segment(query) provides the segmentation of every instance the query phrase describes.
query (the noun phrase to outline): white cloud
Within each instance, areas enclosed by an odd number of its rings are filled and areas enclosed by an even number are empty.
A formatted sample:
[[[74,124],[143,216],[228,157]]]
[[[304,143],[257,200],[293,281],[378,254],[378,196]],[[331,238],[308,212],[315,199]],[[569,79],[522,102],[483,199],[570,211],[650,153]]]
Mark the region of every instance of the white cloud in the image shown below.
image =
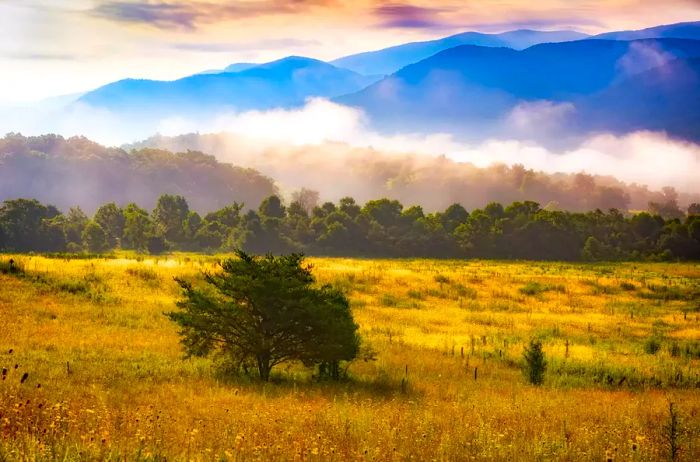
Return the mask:
[[[247,150],[273,148],[280,152],[287,146],[323,145],[329,142],[343,143],[355,147],[368,147],[387,153],[405,153],[447,157],[459,161],[484,166],[500,163],[509,165],[520,164],[536,170],[571,173],[583,171],[594,174],[611,175],[627,182],[635,182],[657,188],[670,185],[687,192],[700,193],[700,183],[696,180],[700,167],[700,145],[672,139],[661,133],[639,132],[621,136],[607,134],[592,136],[573,148],[557,150],[545,148],[540,144],[516,139],[490,139],[476,143],[463,143],[446,133],[386,135],[373,130],[363,112],[321,99],[312,99],[303,107],[296,109],[220,114],[202,121],[182,116],[167,118],[151,126],[118,117],[108,112],[83,105],[72,105],[69,110],[52,108],[39,111],[8,111],[0,114],[0,128],[6,132],[21,131],[26,134],[59,133],[66,136],[83,135],[102,143],[112,145],[144,139],[157,131],[167,136],[193,132],[206,133],[227,132],[249,141]],[[569,106],[540,102],[515,108],[506,122],[512,127],[556,126],[556,121],[572,110]],[[223,160],[236,162],[244,157]]]

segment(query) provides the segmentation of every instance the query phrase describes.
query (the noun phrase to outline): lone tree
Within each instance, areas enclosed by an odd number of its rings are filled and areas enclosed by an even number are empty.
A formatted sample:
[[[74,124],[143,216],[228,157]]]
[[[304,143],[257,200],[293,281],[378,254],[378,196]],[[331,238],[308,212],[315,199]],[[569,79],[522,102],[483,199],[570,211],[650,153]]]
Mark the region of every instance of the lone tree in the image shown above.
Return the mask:
[[[547,366],[541,342],[533,339],[530,342],[529,346],[525,348],[524,354],[525,364],[524,372],[528,380],[531,384],[539,386],[544,382],[544,374]]]
[[[182,341],[188,355],[203,356],[217,352],[226,355],[239,366],[255,362],[261,379],[267,381],[274,366],[287,361],[300,361],[309,366],[316,365],[335,379],[339,377],[339,362],[355,359],[359,348],[359,339],[347,298],[339,291],[329,286],[317,287],[309,265],[303,265],[303,255],[254,257],[238,249],[237,257],[220,262],[221,271],[204,274],[205,286],[197,287],[184,280],[176,279],[183,291],[183,297],[177,304],[180,310],[166,314],[180,326]]]

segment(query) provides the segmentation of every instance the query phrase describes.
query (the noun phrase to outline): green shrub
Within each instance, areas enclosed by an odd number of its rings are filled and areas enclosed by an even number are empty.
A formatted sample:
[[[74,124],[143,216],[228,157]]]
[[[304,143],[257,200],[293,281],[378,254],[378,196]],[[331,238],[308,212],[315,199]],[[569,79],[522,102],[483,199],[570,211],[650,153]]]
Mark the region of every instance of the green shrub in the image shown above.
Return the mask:
[[[645,341],[644,345],[644,349],[645,353],[653,355],[657,353],[661,348],[661,341],[657,337],[653,336]]]
[[[680,346],[676,343],[675,342],[671,345],[670,352],[671,356],[674,357],[679,357],[681,354],[681,350]]]
[[[390,307],[394,307],[398,306],[399,302],[399,299],[395,296],[391,294],[384,294],[381,298],[380,302],[384,306]]]
[[[418,300],[422,300],[424,299],[424,295],[421,291],[413,290],[409,290],[407,293],[408,297]]]
[[[146,282],[159,282],[159,277],[157,272],[151,268],[132,267],[126,269],[126,273],[132,276],[142,280]]]
[[[550,291],[554,291],[562,293],[566,293],[566,288],[562,285],[545,285],[538,282],[528,282],[527,284],[519,289],[519,292],[525,295],[533,296],[542,293]]]
[[[465,286],[461,284],[454,285],[455,292],[459,297],[471,299],[477,299],[477,291],[470,287]]]
[[[24,274],[24,267],[21,263],[16,261],[13,259],[6,260],[0,260],[0,274],[8,274],[19,275]]]
[[[537,386],[541,385],[544,381],[544,376],[547,366],[547,364],[541,342],[533,339],[525,350],[523,355],[525,360],[524,374],[530,383]]]
[[[441,274],[439,274],[434,277],[435,282],[436,282],[440,284],[448,284],[451,282],[449,278],[448,277]]]
[[[670,301],[685,300],[692,300],[700,294],[692,290],[684,289],[677,286],[671,286],[648,284],[647,287],[650,292],[642,292],[637,295],[641,298],[652,300]]]

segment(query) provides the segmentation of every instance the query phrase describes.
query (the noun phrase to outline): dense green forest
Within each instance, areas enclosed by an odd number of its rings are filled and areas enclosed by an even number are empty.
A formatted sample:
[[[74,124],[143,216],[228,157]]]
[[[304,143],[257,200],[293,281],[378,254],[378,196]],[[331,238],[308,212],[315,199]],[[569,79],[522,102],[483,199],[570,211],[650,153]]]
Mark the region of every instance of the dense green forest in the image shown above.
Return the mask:
[[[544,209],[534,201],[516,202],[506,206],[494,202],[470,212],[457,203],[443,211],[426,214],[420,206],[404,207],[399,201],[387,199],[373,200],[361,205],[350,197],[318,205],[318,193],[302,189],[287,206],[275,194],[265,198],[256,210],[246,210],[241,203],[233,203],[203,216],[191,210],[186,199],[176,195],[162,195],[151,212],[131,203],[122,208],[114,203],[103,204],[91,218],[78,207],[62,214],[56,207],[27,199],[6,200],[0,207],[0,250],[11,252],[83,252],[100,253],[119,248],[154,253],[172,250],[217,252],[239,248],[252,253],[273,253],[302,252],[313,255],[383,257],[483,258],[563,260],[678,259],[700,259],[700,205],[692,204],[685,216],[665,219],[661,215],[644,212],[628,216],[616,210],[577,213]],[[655,205],[669,210],[674,204]]]

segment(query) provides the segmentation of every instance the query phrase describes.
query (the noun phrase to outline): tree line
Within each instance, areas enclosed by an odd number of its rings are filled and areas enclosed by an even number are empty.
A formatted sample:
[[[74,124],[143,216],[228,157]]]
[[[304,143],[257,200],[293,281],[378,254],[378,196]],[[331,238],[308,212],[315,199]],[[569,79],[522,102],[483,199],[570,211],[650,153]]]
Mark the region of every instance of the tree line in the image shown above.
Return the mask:
[[[174,250],[183,251],[214,252],[240,249],[255,254],[283,254],[297,252],[313,255],[360,257],[407,257],[563,260],[700,259],[700,205],[692,204],[685,217],[666,219],[649,211],[627,216],[616,209],[578,213],[547,209],[532,201],[515,202],[507,206],[494,202],[470,212],[456,202],[441,212],[427,213],[419,206],[404,207],[399,201],[387,199],[370,200],[362,206],[349,196],[337,202],[318,203],[318,193],[301,189],[287,206],[276,194],[265,198],[256,209],[247,210],[242,203],[233,203],[203,216],[192,210],[183,196],[167,194],[160,196],[154,209],[149,211],[133,203],[121,207],[114,203],[102,204],[91,218],[79,208],[72,208],[66,213],[32,199],[6,200],[0,207],[0,250],[7,252],[79,252],[102,253],[117,249],[127,249],[155,254]]]

